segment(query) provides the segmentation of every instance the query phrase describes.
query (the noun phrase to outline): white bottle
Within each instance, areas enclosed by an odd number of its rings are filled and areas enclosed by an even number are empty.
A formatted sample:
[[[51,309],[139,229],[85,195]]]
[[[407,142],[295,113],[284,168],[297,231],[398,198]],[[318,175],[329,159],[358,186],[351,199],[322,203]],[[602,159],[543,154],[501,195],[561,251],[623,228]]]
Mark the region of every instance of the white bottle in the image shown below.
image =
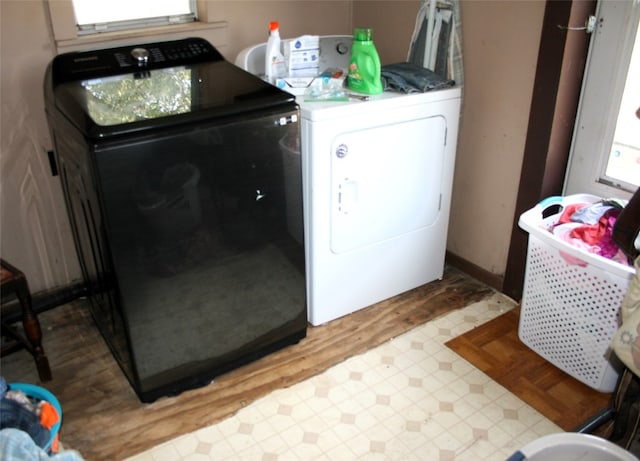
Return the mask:
[[[286,76],[286,67],[283,55],[281,49],[281,41],[279,31],[279,23],[275,21],[270,23],[269,30],[269,36],[266,47],[265,60],[265,72],[266,80],[270,83],[275,83],[277,78],[281,78]]]

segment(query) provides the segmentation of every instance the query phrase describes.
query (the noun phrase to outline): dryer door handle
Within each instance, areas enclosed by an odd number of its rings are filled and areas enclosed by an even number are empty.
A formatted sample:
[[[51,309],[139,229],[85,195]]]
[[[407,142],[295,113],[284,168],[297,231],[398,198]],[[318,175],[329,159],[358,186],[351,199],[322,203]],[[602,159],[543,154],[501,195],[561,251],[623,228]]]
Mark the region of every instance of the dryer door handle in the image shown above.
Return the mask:
[[[347,178],[338,185],[338,208],[341,213],[345,214],[349,214],[353,212],[357,204],[358,192],[358,185],[357,181]]]

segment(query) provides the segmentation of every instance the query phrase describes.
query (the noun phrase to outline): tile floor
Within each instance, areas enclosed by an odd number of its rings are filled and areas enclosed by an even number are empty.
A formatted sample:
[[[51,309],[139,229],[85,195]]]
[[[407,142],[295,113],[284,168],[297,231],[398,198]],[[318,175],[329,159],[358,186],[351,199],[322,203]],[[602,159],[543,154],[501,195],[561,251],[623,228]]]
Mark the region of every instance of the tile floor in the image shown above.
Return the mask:
[[[259,461],[320,460],[425,460],[429,461],[504,460],[525,444],[543,435],[562,430],[445,346],[446,341],[515,307],[512,300],[497,294],[485,300],[436,319],[359,356],[353,357],[312,378],[288,388],[278,390],[244,408],[231,418],[175,439],[132,457],[127,461],[177,461],[236,460]]]

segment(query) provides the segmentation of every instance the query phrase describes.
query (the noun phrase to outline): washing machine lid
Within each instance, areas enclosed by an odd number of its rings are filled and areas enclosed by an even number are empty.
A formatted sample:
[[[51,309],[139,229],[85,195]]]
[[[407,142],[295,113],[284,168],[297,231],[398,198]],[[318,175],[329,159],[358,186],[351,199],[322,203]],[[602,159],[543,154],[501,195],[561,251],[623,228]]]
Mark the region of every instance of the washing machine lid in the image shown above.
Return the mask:
[[[44,85],[49,87],[51,104],[89,138],[107,138],[207,119],[231,117],[257,110],[286,105],[296,105],[294,97],[226,61],[216,49],[203,39],[192,38],[182,40],[59,55],[51,62]]]

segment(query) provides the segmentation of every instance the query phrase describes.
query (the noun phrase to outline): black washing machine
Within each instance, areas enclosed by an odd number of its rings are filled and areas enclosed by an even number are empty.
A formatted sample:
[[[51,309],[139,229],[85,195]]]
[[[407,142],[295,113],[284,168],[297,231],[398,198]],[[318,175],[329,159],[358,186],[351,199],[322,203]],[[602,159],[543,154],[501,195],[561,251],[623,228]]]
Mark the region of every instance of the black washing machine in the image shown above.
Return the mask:
[[[45,79],[45,105],[72,230],[94,320],[141,401],[147,402],[206,384],[217,375],[305,338],[307,326],[301,172],[299,149],[299,109],[293,97],[226,61],[212,45],[199,38],[58,55],[49,65]]]

